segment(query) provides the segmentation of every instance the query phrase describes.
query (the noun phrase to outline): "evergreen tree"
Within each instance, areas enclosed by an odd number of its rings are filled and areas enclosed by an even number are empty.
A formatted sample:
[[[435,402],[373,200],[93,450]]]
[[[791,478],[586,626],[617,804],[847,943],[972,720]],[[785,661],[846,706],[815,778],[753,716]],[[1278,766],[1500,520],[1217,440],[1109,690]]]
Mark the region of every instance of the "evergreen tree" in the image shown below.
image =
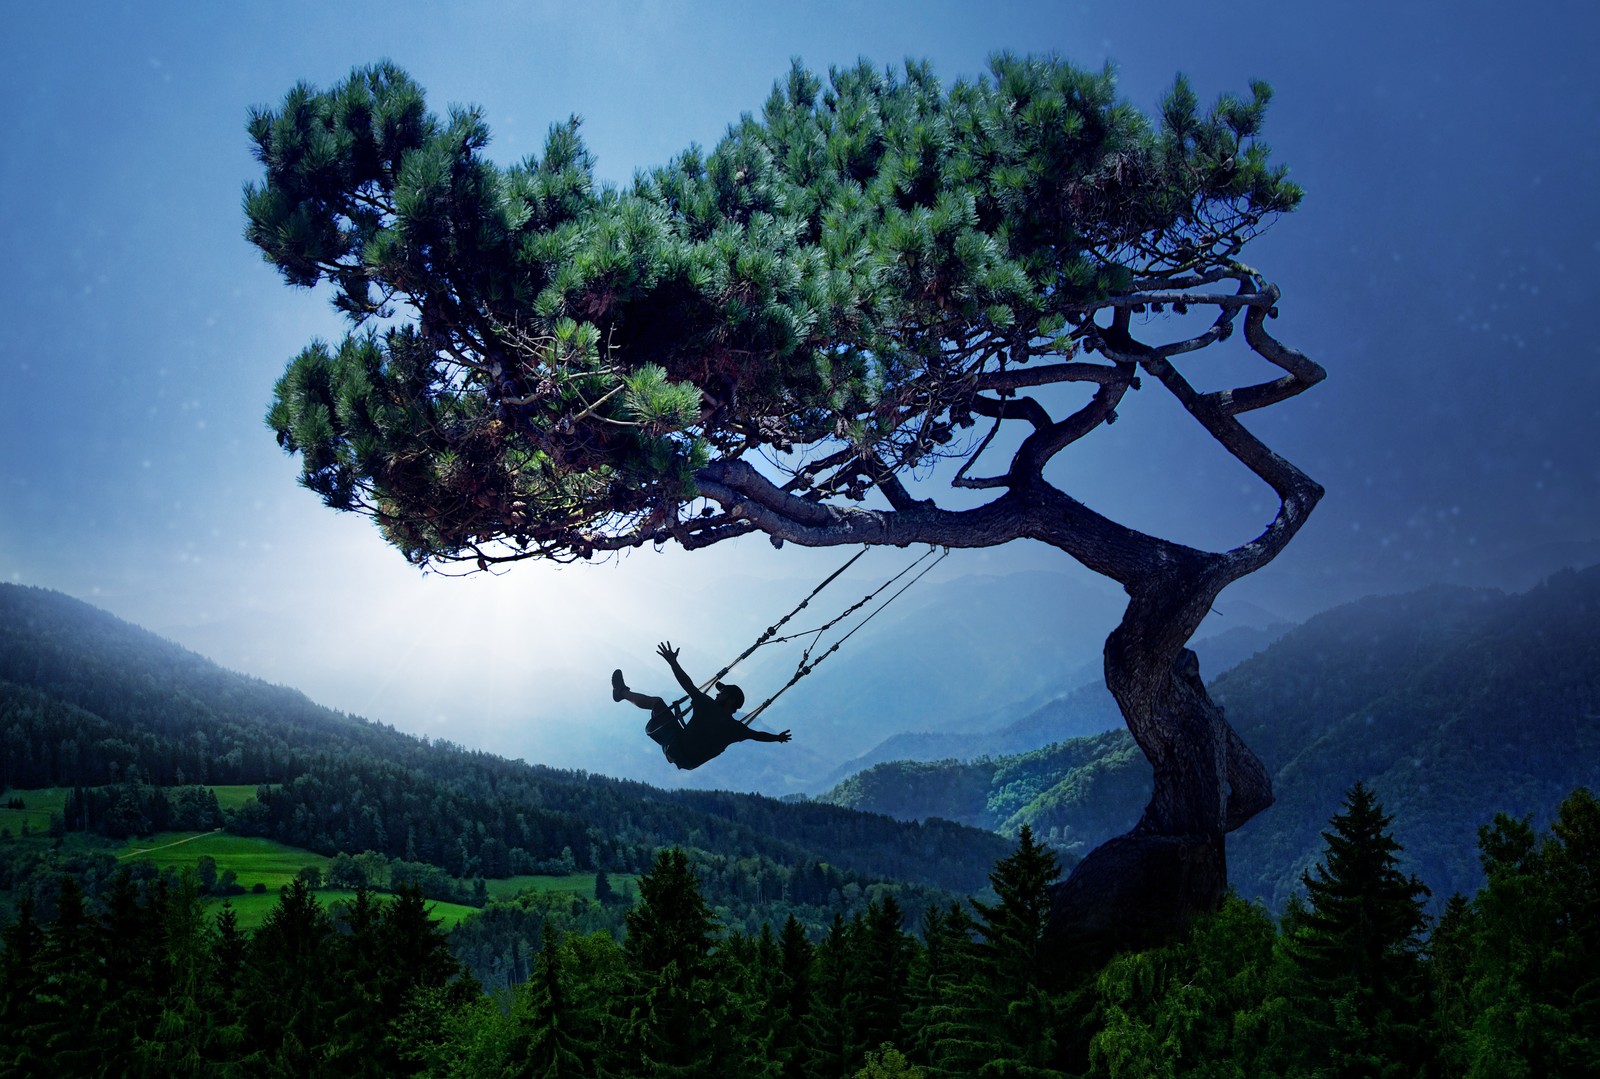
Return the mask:
[[[979,940],[974,950],[992,990],[1006,1000],[1021,1000],[1036,988],[1045,988],[1051,966],[1047,954],[1047,930],[1050,914],[1050,885],[1061,873],[1056,853],[1036,841],[1030,826],[1025,823],[1020,829],[1016,851],[996,864],[989,878],[999,901],[994,905],[972,900]]]
[[[337,999],[332,1005],[331,1040],[326,1054],[331,1065],[344,1072],[355,1072],[380,1062],[393,1063],[384,1044],[388,1021],[400,1000],[400,994],[384,991],[390,975],[390,961],[379,933],[383,917],[381,905],[366,886],[359,886],[351,901],[334,906],[335,928],[340,931],[334,938],[330,961],[340,972]]]
[[[36,983],[37,998],[31,1028],[22,1032],[23,1039],[34,1043],[41,1058],[50,1062],[50,1070],[58,1074],[85,1075],[93,1073],[98,1062],[108,1058],[108,1048],[96,1024],[101,1002],[103,935],[101,928],[88,914],[80,886],[72,876],[62,876],[56,901],[56,918],[46,931],[39,957],[40,977]]]
[[[963,1017],[951,1016],[958,1026],[964,1022],[969,1039],[960,1051],[967,1056],[978,1051],[978,1074],[1053,1076],[1058,1017],[1052,1000],[1047,932],[1051,912],[1050,885],[1061,873],[1055,853],[1037,842],[1029,825],[1022,825],[1014,853],[996,863],[989,880],[999,900],[993,904],[972,900],[977,941],[971,947],[977,984]]]
[[[148,1036],[154,1021],[154,1009],[157,999],[155,970],[165,957],[159,946],[162,940],[161,928],[147,912],[130,871],[124,866],[112,879],[110,887],[101,897],[104,905],[103,1002],[98,1024],[114,1043],[130,1046],[139,1032]]]
[[[18,903],[16,920],[0,929],[0,1074],[15,1075],[47,1074],[50,1062],[32,1036],[39,1018],[43,974],[42,963],[46,933],[34,918],[34,901],[25,894]]]
[[[689,1077],[716,1074],[713,1064],[719,1039],[720,1002],[711,983],[711,954],[716,921],[703,898],[685,853],[680,848],[660,852],[650,872],[639,878],[639,902],[627,912],[624,951],[628,961],[632,983],[628,1001],[630,1042],[638,1070],[652,1075]]]
[[[852,924],[850,939],[852,978],[846,999],[851,1019],[851,1058],[856,1061],[881,1045],[899,1046],[905,1041],[905,1023],[909,1007],[908,994],[912,959],[915,953],[915,941],[904,932],[904,916],[893,894],[885,893],[881,898],[869,901],[865,914]]]
[[[854,981],[850,929],[842,915],[836,912],[827,932],[816,948],[815,976],[816,994],[811,1038],[805,1054],[807,1064],[804,1074],[829,1079],[845,1076],[851,1059],[852,1022],[846,1000]]]
[[[1468,988],[1470,1016],[1464,1052],[1467,1075],[1473,1078],[1595,1074],[1600,1068],[1600,944],[1594,887],[1600,874],[1600,805],[1587,789],[1579,789],[1562,802],[1550,835],[1540,840],[1528,820],[1516,821],[1502,814],[1480,831],[1480,845],[1488,881],[1474,901],[1474,936]]]
[[[783,1079],[802,1079],[805,1075],[806,1053],[805,1048],[812,1023],[814,1003],[813,966],[815,949],[792,912],[786,918],[779,939],[779,953],[772,984],[769,1014],[773,1028],[772,1053],[780,1065]]]
[[[1472,966],[1480,929],[1478,915],[1473,903],[1458,893],[1449,899],[1427,942],[1427,965],[1429,993],[1441,1067],[1446,1075],[1464,1075],[1468,1068],[1471,1019]]]
[[[329,983],[335,976],[328,963],[334,930],[331,920],[312,894],[304,878],[298,877],[280,890],[279,900],[250,940],[246,967],[248,983],[245,1001],[251,1060],[267,1063],[280,1072],[309,1074],[315,1071],[319,1047],[328,1039],[331,1014]]]
[[[1259,1043],[1270,1028],[1262,1012],[1268,1000],[1276,930],[1265,910],[1231,895],[1216,914],[1195,921],[1183,938],[1162,947],[1119,955],[1100,974],[1095,985],[1094,1033],[1090,1042],[1090,1076],[1108,1079],[1155,1079],[1182,1076],[1198,1079],[1252,1079],[1256,1076],[1283,1074],[1263,1061]]]
[[[571,998],[565,953],[560,933],[548,922],[544,923],[542,941],[530,979],[518,992],[513,1013],[514,1029],[509,1076],[530,1079],[559,1079],[570,1076],[597,1076],[603,1074],[598,1063],[599,1054],[597,1016],[586,1015]]]
[[[1330,1076],[1410,1076],[1419,1071],[1429,1057],[1422,1026],[1424,988],[1420,941],[1425,922],[1422,903],[1429,891],[1417,878],[1400,873],[1397,855],[1401,848],[1389,831],[1393,819],[1385,814],[1372,791],[1359,782],[1346,794],[1343,811],[1331,818],[1323,861],[1303,876],[1308,903],[1288,944],[1297,975],[1296,999],[1305,1027],[1304,1047]]]
[[[186,871],[175,888],[169,891],[164,904],[162,931],[155,961],[163,968],[165,990],[156,1001],[158,1017],[151,1031],[116,1045],[116,1057],[132,1061],[142,1075],[176,1078],[214,1074],[208,1058],[217,1056],[217,1017],[211,1009],[212,945],[199,900],[199,886],[194,874]]]
[[[447,1040],[446,1024],[451,1013],[478,994],[479,988],[450,952],[447,933],[417,887],[399,887],[393,897],[382,906],[374,936],[383,959],[375,973],[379,1014],[392,1018],[378,1062],[380,1073],[405,1074],[419,1067],[433,1049]]]
[[[780,954],[769,924],[764,923],[754,936],[734,930],[728,933],[717,947],[713,957],[713,968],[718,994],[726,1008],[727,1020],[722,1026],[724,1034],[720,1048],[725,1068],[750,1079],[778,1079],[783,1069],[783,1061],[774,1048],[778,1022],[774,991],[779,978]]]
[[[911,1027],[913,1056],[932,1076],[962,1078],[973,1075],[992,1055],[991,1029],[981,1007],[985,995],[975,959],[976,924],[960,904],[952,904],[946,911],[932,906],[924,914],[924,948],[913,973]]]

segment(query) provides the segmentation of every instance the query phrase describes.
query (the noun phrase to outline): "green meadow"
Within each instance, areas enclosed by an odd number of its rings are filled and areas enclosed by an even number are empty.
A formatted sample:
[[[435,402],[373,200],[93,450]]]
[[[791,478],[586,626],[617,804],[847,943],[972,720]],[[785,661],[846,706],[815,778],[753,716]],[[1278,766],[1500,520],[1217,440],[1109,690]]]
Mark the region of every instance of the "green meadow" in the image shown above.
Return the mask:
[[[303,867],[314,866],[325,875],[331,858],[265,838],[239,836],[218,830],[207,832],[166,832],[130,840],[112,852],[120,861],[147,860],[162,868],[194,869],[203,855],[214,859],[219,873],[231,869],[246,893],[229,897],[242,928],[258,927],[278,900],[279,889],[289,884]],[[37,835],[48,831],[51,814],[64,814],[69,788],[46,788],[0,792],[0,827],[20,836],[24,824]],[[593,873],[576,873],[568,876],[524,875],[485,881],[491,899],[508,899],[529,890],[593,896],[595,877]],[[257,785],[213,785],[220,807],[233,810],[255,796]],[[475,912],[473,907],[430,900],[435,915],[449,928]],[[321,889],[314,894],[325,905],[354,896],[349,890]],[[637,888],[637,874],[608,874],[612,887],[620,894],[627,884]],[[220,909],[222,899],[210,896],[204,901],[208,910]],[[22,799],[25,809],[2,808],[12,798]],[[265,889],[260,894],[252,891],[257,883]]]
[[[117,855],[120,860],[148,860],[160,867],[194,868],[202,856],[208,855],[216,861],[218,871],[232,869],[246,893],[229,897],[242,929],[259,927],[277,902],[280,889],[290,883],[301,869],[310,865],[325,873],[331,858],[264,838],[236,836],[223,831],[205,832],[168,832],[129,841]],[[474,907],[430,900],[434,918],[441,918],[448,929],[477,911]],[[352,890],[324,888],[313,893],[324,906],[354,897]],[[204,901],[208,912],[219,910],[223,899],[210,896]],[[265,886],[265,892],[254,893],[253,886],[259,883]]]
[[[63,814],[69,788],[44,788],[27,790],[9,789],[0,794],[0,829],[7,829],[14,835],[20,835],[25,824],[32,833],[43,833],[48,830],[51,814]],[[13,799],[21,799],[26,807],[20,810],[5,808],[6,804]]]
[[[209,788],[215,793],[220,808],[225,811],[236,810],[242,806],[244,802],[254,798],[258,789],[258,785],[213,785]]]
[[[118,860],[141,859],[152,861],[159,867],[194,868],[202,856],[208,855],[216,861],[218,871],[230,869],[236,873],[239,882],[247,891],[260,882],[275,896],[278,888],[289,883],[300,869],[312,865],[325,872],[330,861],[327,857],[265,838],[236,836],[219,830],[210,832],[165,832],[128,841],[117,854]]]
[[[36,834],[48,831],[50,814],[63,814],[70,788],[54,787],[48,788],[19,790],[9,789],[0,794],[0,829],[9,829],[14,836],[20,834],[24,823]],[[225,810],[236,810],[246,801],[255,797],[258,785],[213,785],[209,788],[217,795],[219,807]],[[23,810],[5,808],[5,804],[13,798],[19,798],[26,804]]]
[[[520,875],[502,879],[486,879],[486,888],[491,899],[508,899],[529,890],[544,892],[559,892],[594,896],[595,873],[575,873],[567,876],[535,875]],[[638,874],[607,874],[611,885],[619,895],[624,889],[624,882],[629,882],[636,890]]]
[[[250,893],[227,897],[236,914],[238,925],[245,929],[259,928],[280,898],[276,890],[265,894]],[[449,929],[478,911],[474,907],[427,899],[427,904],[433,918],[442,920],[445,929]],[[312,893],[324,907],[340,901],[348,901],[354,898],[355,891],[342,889],[321,889]],[[206,912],[213,915],[220,911],[223,899],[209,898],[204,901]],[[380,901],[388,901],[381,893],[377,896]]]

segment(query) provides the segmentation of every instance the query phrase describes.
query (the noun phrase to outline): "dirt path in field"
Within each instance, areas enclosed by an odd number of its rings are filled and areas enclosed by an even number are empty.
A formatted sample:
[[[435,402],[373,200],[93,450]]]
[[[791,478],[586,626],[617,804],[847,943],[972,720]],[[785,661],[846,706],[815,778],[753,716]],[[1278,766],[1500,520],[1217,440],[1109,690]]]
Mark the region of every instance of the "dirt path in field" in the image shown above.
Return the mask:
[[[221,832],[223,828],[216,828],[208,832],[193,836],[155,847],[130,850],[119,856],[120,859],[144,854],[197,840]]]

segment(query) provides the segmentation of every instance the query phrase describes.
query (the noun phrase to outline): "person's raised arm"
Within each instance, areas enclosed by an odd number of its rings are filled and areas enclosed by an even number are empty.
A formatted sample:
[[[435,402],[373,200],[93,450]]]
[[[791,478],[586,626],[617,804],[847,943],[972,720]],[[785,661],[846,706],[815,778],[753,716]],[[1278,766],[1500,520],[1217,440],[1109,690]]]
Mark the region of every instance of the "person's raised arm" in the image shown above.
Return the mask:
[[[773,733],[747,728],[746,739],[767,742],[787,742],[791,740],[791,732],[787,729],[781,732]]]
[[[697,685],[685,672],[678,660],[679,650],[672,647],[669,642],[663,642],[658,645],[658,653],[668,664],[677,680],[684,691],[692,696],[698,697],[702,695]]]

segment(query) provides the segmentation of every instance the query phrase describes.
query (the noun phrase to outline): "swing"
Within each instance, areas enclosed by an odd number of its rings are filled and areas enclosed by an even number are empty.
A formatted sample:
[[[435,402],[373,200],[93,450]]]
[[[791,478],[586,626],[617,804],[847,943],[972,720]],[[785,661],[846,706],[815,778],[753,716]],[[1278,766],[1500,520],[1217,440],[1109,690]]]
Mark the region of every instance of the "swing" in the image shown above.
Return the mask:
[[[846,571],[871,548],[865,544],[862,549],[826,578],[791,610],[762,633],[756,641],[699,687],[702,692],[719,682],[732,670],[760,648],[809,637],[794,673],[783,686],[743,717],[740,722],[747,726],[786,691],[838,650],[844,643],[949,554],[949,548],[932,545],[922,555],[837,615],[818,627],[780,636],[778,632],[830,584]],[[813,659],[812,655],[819,645],[822,635],[870,603],[878,596],[930,558],[930,562],[841,637]],[[682,718],[682,705],[690,699],[686,693],[670,704],[674,714]]]

